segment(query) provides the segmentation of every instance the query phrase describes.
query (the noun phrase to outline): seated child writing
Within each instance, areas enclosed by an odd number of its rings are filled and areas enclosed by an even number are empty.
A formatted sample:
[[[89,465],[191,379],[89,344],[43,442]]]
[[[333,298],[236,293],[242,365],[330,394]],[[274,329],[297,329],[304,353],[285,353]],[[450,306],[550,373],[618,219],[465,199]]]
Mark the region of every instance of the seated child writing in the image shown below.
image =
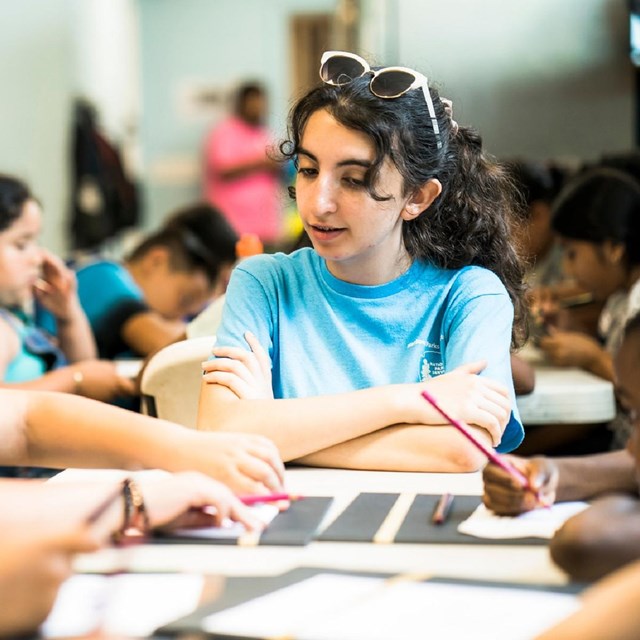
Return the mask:
[[[551,543],[551,550],[554,560],[574,578],[580,580],[592,580],[640,557],[640,506],[638,476],[640,465],[640,452],[638,428],[638,417],[640,410],[640,386],[637,373],[640,366],[640,314],[628,322],[624,338],[615,358],[616,383],[619,398],[632,423],[633,430],[626,449],[598,455],[553,459],[541,457],[529,459],[510,457],[510,461],[528,478],[532,486],[547,502],[598,498],[591,507],[570,519],[557,533]],[[499,514],[515,514],[535,508],[536,502],[534,494],[519,487],[498,467],[489,463],[484,471],[484,503]]]

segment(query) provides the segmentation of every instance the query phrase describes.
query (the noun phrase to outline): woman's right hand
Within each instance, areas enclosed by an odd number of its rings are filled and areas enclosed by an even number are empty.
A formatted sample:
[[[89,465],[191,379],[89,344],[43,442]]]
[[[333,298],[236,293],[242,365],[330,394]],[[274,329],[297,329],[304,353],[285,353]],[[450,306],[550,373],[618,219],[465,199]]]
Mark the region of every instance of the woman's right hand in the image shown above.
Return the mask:
[[[75,393],[95,400],[108,401],[119,396],[136,395],[136,382],[118,374],[115,363],[107,360],[86,360],[70,365],[71,370],[80,374],[75,386]]]
[[[543,505],[549,506],[555,502],[559,476],[557,465],[549,458],[539,456],[528,459],[508,455],[503,457],[526,476],[532,489],[525,489],[512,476],[496,465],[490,463],[486,465],[483,471],[484,492],[483,497],[484,504],[498,515],[507,515],[511,516],[532,510]]]

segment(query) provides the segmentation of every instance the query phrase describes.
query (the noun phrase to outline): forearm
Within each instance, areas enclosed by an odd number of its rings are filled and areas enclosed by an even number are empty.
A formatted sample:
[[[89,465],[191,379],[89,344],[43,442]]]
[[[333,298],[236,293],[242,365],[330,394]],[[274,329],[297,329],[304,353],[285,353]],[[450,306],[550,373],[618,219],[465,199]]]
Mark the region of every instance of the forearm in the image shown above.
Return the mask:
[[[475,472],[487,461],[484,456],[452,427],[443,425],[396,425],[341,443],[329,448],[299,458],[296,462],[313,466],[390,471],[431,472]],[[482,429],[474,429],[476,436],[491,448],[491,443],[486,431]]]
[[[611,496],[595,503],[588,509],[571,518],[558,530],[550,544],[550,550],[553,560],[575,580],[595,580],[616,569],[640,557],[640,508],[637,499],[626,496]]]
[[[52,391],[72,394],[78,391],[78,383],[74,378],[74,374],[75,370],[73,366],[67,366],[47,373],[35,379],[22,382],[13,382],[15,383],[1,382],[0,387],[13,390],[46,391]]]
[[[613,382],[615,377],[612,357],[603,348],[601,351],[595,354],[589,361],[585,363],[585,368],[595,375],[606,380]]]
[[[634,563],[607,578],[588,590],[581,598],[583,606],[573,615],[536,638],[536,640],[600,640],[604,638],[614,638],[618,640],[637,640],[640,630],[637,614],[637,595],[640,584],[640,563]]]
[[[632,457],[624,450],[587,456],[553,459],[558,466],[559,478],[556,501],[585,500],[610,492],[631,493],[637,495],[638,489]]]
[[[62,351],[70,362],[77,362],[83,360],[93,359],[97,358],[97,350],[94,337],[89,323],[82,309],[79,306],[78,309],[71,313],[68,318],[63,321],[59,319],[57,324],[58,330],[58,337]]]
[[[186,326],[185,322],[167,320],[156,313],[149,310],[135,315],[125,322],[121,329],[122,337],[131,350],[142,356],[147,356],[180,339],[185,334]]]
[[[176,461],[183,440],[197,434],[164,421],[157,420],[112,406],[78,397],[48,393],[31,393],[27,398],[24,425],[24,448],[15,454],[20,458],[16,463],[50,466],[107,467],[134,469],[161,467],[170,470],[172,461]]]
[[[204,430],[216,430],[254,433],[268,437],[276,444],[284,461],[298,459],[307,455],[384,428],[397,421],[393,387],[377,387],[341,394],[305,398],[274,400],[240,400],[230,391],[218,385],[202,383],[198,416],[198,428]]]

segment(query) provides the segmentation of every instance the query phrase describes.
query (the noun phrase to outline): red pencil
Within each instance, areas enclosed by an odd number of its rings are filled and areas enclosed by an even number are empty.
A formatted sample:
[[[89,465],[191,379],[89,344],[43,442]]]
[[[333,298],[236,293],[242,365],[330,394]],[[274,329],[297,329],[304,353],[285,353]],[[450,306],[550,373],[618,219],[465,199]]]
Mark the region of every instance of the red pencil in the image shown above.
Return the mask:
[[[484,454],[493,463],[500,467],[518,481],[525,490],[529,490],[537,495],[537,493],[531,486],[527,477],[515,467],[492,450],[474,436],[467,425],[447,414],[439,405],[435,398],[426,390],[421,393],[422,395],[449,423],[457,429]]]
[[[239,496],[239,499],[246,505],[251,505],[260,503],[281,501],[285,500],[292,501],[303,499],[303,496],[288,494],[290,493],[271,493],[273,494]]]

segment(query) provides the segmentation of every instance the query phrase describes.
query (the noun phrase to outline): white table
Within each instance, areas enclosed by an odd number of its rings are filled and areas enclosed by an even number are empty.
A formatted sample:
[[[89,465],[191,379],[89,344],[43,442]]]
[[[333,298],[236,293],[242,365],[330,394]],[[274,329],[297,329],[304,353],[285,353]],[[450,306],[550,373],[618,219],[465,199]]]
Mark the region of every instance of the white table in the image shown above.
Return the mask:
[[[616,414],[614,387],[612,383],[580,369],[553,366],[545,361],[540,351],[531,347],[527,347],[517,354],[530,363],[535,368],[535,387],[532,394],[516,397],[517,404],[523,424],[528,425],[563,424],[596,424],[610,421]]]
[[[268,546],[246,547],[219,545],[143,545],[122,550],[110,549],[78,558],[76,566],[79,571],[109,570],[124,563],[130,571],[186,571],[235,576],[260,575],[276,575],[299,566],[406,573],[526,583],[565,584],[566,578],[550,561],[545,545],[494,545],[392,544],[313,542],[305,547],[282,547]],[[304,495],[335,496],[334,503],[323,524],[327,526],[359,492],[453,493],[479,495],[482,489],[480,474],[443,474],[376,472],[303,468],[287,470],[287,486],[289,491]],[[61,476],[72,479],[88,472],[66,471]]]

